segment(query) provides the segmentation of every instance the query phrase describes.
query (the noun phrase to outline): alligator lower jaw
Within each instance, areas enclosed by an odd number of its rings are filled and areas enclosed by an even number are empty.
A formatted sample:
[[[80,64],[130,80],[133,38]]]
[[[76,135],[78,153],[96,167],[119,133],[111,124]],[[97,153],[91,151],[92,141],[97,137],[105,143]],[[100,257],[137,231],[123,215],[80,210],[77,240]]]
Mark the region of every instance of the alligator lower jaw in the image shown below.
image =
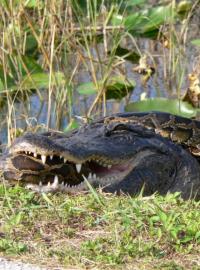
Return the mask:
[[[83,181],[79,184],[71,186],[67,184],[64,184],[64,182],[59,182],[59,179],[57,175],[55,175],[53,183],[48,182],[48,184],[43,184],[40,180],[40,183],[38,184],[29,183],[24,185],[26,189],[41,193],[56,192],[75,193],[88,190],[88,187],[85,181]]]
[[[39,184],[31,183],[25,183],[24,186],[28,189],[37,192],[60,192],[71,193],[75,193],[83,191],[87,191],[90,185],[94,187],[105,187],[111,185],[112,183],[116,183],[122,180],[129,173],[130,169],[130,168],[127,170],[117,174],[111,173],[111,169],[108,169],[108,173],[106,174],[100,175],[96,172],[92,173],[90,172],[88,176],[87,176],[83,174],[79,174],[79,182],[77,183],[77,177],[74,185],[72,180],[71,179],[70,183],[66,180],[60,180],[59,176],[55,174],[53,182],[48,182],[47,184],[40,181]],[[115,170],[117,169],[117,165],[115,165]],[[120,169],[124,166],[120,165]]]
[[[80,161],[77,163],[67,160],[65,156],[51,155],[44,156],[39,154],[35,155],[30,151],[22,151],[14,154],[12,161],[14,162],[16,170],[22,172],[19,182],[20,182],[27,188],[37,192],[57,192],[57,191],[73,193],[79,191],[88,190],[88,186],[87,181],[93,186],[97,187],[98,186],[104,187],[122,180],[133,168],[133,164],[132,159],[124,160],[120,162],[115,160],[109,161],[104,157],[99,155],[86,158],[84,162]],[[42,173],[37,169],[44,165]],[[29,167],[30,165],[30,170],[26,170],[26,161]],[[63,170],[65,166],[67,170]],[[57,169],[57,173],[53,172]],[[78,157],[73,159],[78,160]],[[69,169],[70,174],[67,173]],[[31,178],[34,178],[33,182]]]

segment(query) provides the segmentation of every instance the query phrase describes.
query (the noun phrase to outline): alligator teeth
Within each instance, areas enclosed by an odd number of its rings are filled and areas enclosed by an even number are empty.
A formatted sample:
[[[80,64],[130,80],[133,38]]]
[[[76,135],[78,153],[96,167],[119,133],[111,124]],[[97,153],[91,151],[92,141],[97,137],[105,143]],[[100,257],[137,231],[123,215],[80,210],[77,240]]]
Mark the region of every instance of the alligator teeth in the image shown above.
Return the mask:
[[[45,155],[41,155],[41,159],[43,164],[47,163],[46,162],[46,156]]]
[[[49,188],[51,185],[50,180],[47,185]]]
[[[98,178],[97,177],[95,173],[94,173],[92,177],[94,179]]]
[[[102,166],[107,168],[109,166],[106,164],[101,163],[103,164],[101,164]]]
[[[112,166],[113,165],[107,165],[107,167],[109,170]]]
[[[64,157],[64,163],[68,162],[67,161],[66,157],[65,159]]]
[[[83,164],[76,164],[76,169],[78,173],[80,173],[82,165]]]
[[[34,152],[33,155],[36,159],[37,157],[37,153]]]
[[[92,174],[90,173],[89,172],[88,179],[92,179]]]
[[[53,155],[50,155],[50,160],[54,159],[53,158]]]
[[[42,185],[42,181],[40,181],[39,184],[40,188]]]
[[[59,185],[59,180],[57,175],[55,175],[53,185],[52,183],[52,187],[57,187],[58,183]]]
[[[62,181],[61,186],[62,187],[64,187],[65,186],[64,181]]]

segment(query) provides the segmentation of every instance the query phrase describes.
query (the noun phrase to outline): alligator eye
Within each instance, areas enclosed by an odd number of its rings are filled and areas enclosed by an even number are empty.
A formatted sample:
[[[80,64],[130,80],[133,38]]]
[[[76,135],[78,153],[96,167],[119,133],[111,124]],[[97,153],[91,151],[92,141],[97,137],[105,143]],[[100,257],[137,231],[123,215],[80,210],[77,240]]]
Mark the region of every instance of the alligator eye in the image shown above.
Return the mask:
[[[106,132],[106,136],[111,136],[112,134],[116,134],[123,133],[129,131],[130,131],[129,126],[124,124],[120,124],[122,123],[115,125],[114,127],[112,126],[113,127],[108,127],[107,131]]]
[[[115,126],[114,131],[125,131],[129,130],[128,126],[123,124],[117,124],[119,125]]]

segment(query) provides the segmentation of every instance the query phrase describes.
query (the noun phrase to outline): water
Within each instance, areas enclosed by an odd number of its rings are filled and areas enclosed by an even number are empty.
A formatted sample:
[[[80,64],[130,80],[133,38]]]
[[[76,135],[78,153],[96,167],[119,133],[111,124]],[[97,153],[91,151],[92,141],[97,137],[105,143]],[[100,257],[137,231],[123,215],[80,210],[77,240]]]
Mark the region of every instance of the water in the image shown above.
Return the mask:
[[[178,55],[179,53],[181,60],[179,64],[179,72],[177,72],[175,78],[171,77],[169,66],[166,66],[170,57],[168,49],[164,49],[160,42],[147,39],[140,39],[137,41],[137,45],[144,54],[148,55],[150,60],[156,69],[156,73],[150,79],[145,86],[141,82],[141,76],[132,70],[134,65],[127,61],[121,66],[127,78],[135,80],[136,85],[129,99],[125,98],[119,102],[115,100],[107,100],[107,114],[110,114],[124,111],[124,107],[128,102],[140,100],[141,94],[145,92],[146,98],[157,97],[165,97],[172,98],[177,97],[177,90],[181,75],[183,73],[183,80],[181,85],[182,95],[188,86],[187,78],[187,74],[191,73],[200,63],[200,47],[194,46],[189,42],[199,36],[200,31],[197,23],[200,19],[197,15],[190,23],[190,31],[188,34],[188,40],[186,50],[182,56],[180,50],[176,49]],[[43,96],[43,100],[41,100],[36,93],[31,94],[28,99],[24,101],[14,103],[13,117],[15,121],[12,126],[20,129],[27,129],[35,131],[35,127],[39,125],[44,130],[47,124],[48,100],[48,93],[44,90],[40,90]],[[54,98],[52,98],[50,124],[50,128],[63,130],[68,125],[68,108],[56,102]],[[72,111],[72,115],[85,115],[94,100],[94,97],[83,97],[74,92]],[[0,142],[7,143],[7,121],[8,111],[7,106],[1,107],[0,120]],[[76,73],[76,84],[91,81],[87,71],[83,69]],[[127,48],[132,48],[130,41],[126,41],[125,44]],[[58,122],[58,112],[60,109],[60,120]]]

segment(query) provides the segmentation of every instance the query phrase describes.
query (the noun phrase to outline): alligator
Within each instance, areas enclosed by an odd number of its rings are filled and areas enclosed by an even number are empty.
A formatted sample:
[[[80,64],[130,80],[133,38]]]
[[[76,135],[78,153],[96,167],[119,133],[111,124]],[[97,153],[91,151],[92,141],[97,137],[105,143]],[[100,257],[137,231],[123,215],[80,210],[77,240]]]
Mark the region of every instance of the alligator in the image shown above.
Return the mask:
[[[192,198],[200,199],[200,166],[199,162],[200,150],[200,121],[193,120],[163,112],[151,112],[137,113],[121,113],[96,120],[68,133],[64,133],[56,131],[50,131],[36,134],[28,133],[16,139],[1,160],[0,164],[5,180],[11,183],[20,183],[30,189],[41,192],[62,191],[73,193],[78,191],[87,190],[89,186],[100,187],[103,191],[119,194],[123,193],[133,195],[141,193],[146,196],[156,193],[163,195],[169,192],[180,192],[184,199]]]

